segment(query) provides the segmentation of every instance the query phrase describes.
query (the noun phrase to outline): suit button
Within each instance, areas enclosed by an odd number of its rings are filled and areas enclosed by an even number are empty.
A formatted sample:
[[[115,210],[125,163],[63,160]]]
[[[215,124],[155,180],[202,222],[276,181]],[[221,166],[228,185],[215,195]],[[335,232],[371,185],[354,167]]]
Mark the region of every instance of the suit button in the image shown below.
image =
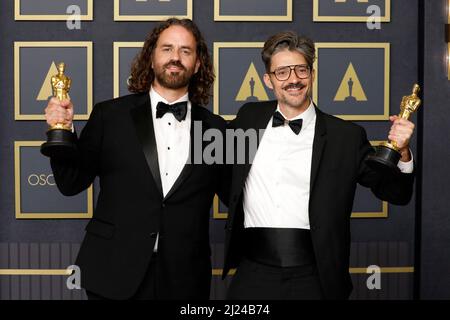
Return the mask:
[[[150,235],[151,238],[155,239],[157,237],[157,233],[156,232],[152,232]]]
[[[162,203],[162,208],[165,208],[166,205],[164,204],[166,203]]]

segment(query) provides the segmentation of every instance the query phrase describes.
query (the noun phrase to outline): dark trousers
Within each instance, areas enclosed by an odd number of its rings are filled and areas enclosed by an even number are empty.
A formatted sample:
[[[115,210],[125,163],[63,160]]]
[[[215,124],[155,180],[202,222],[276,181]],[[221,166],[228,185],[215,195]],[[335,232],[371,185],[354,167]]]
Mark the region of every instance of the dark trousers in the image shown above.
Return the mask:
[[[157,254],[154,253],[151,259],[145,276],[137,291],[129,300],[159,300],[161,297],[161,291],[164,287],[157,281],[161,278],[158,277],[159,269],[159,260]],[[97,294],[87,290],[86,292],[89,300],[110,300]]]
[[[264,265],[248,259],[244,258],[238,267],[235,275],[234,275],[228,290],[227,299],[234,300],[314,300],[323,299],[321,288],[315,265],[313,264],[295,267],[279,267]]]

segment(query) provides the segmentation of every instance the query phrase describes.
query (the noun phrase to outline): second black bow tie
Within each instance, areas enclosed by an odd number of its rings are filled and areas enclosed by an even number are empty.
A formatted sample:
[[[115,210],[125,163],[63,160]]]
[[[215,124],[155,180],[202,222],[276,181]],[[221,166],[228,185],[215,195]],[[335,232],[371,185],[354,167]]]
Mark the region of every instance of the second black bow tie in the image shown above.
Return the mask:
[[[276,111],[273,116],[272,125],[274,127],[283,126],[286,124],[288,124],[292,131],[297,135],[298,135],[301,130],[302,126],[303,119],[299,119],[288,121],[290,120],[286,120],[280,112]]]
[[[161,118],[168,112],[172,113],[174,116],[178,121],[182,121],[186,118],[187,110],[187,101],[180,102],[173,104],[170,105],[165,103],[161,101],[162,102],[158,102],[156,109],[156,118]]]

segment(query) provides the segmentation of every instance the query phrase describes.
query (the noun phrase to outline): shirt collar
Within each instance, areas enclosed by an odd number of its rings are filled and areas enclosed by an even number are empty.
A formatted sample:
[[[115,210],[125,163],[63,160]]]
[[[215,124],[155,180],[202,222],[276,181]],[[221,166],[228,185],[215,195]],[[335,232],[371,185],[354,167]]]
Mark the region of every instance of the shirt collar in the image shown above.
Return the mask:
[[[303,119],[303,127],[305,127],[315,118],[316,114],[315,107],[312,101],[311,99],[308,107],[305,111],[293,118],[288,120],[292,120]],[[284,118],[286,118],[284,114],[282,113],[278,103],[277,107],[277,111],[281,113],[282,114]]]
[[[186,94],[175,101],[171,103],[170,103],[165,99],[151,86],[150,92],[149,93],[151,105],[153,119],[156,119],[156,109],[159,102],[163,102],[167,104],[173,104],[175,103],[187,101],[187,114],[186,119],[189,119],[190,116],[191,104],[189,101],[189,96],[188,91]]]
[[[151,86],[150,93],[150,98],[153,106],[154,103],[156,107],[157,103],[158,105],[158,102],[163,102],[167,104],[174,104],[180,102],[189,101],[189,96],[188,92],[177,100],[170,103],[165,99],[155,90],[153,86]]]

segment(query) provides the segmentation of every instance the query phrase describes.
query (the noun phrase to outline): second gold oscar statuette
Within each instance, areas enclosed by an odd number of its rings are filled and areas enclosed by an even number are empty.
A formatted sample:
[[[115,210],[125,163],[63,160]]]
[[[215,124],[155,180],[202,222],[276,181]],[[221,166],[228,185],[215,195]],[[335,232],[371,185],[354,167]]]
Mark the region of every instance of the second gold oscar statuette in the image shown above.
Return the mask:
[[[389,141],[391,142],[383,143],[375,148],[376,152],[368,157],[366,161],[368,166],[378,171],[389,173],[399,172],[398,163],[401,157],[398,146],[395,141]],[[418,95],[421,87],[416,83],[413,87],[412,94],[402,98],[400,109],[399,118],[409,119],[412,114],[417,111],[421,104],[421,100]]]

